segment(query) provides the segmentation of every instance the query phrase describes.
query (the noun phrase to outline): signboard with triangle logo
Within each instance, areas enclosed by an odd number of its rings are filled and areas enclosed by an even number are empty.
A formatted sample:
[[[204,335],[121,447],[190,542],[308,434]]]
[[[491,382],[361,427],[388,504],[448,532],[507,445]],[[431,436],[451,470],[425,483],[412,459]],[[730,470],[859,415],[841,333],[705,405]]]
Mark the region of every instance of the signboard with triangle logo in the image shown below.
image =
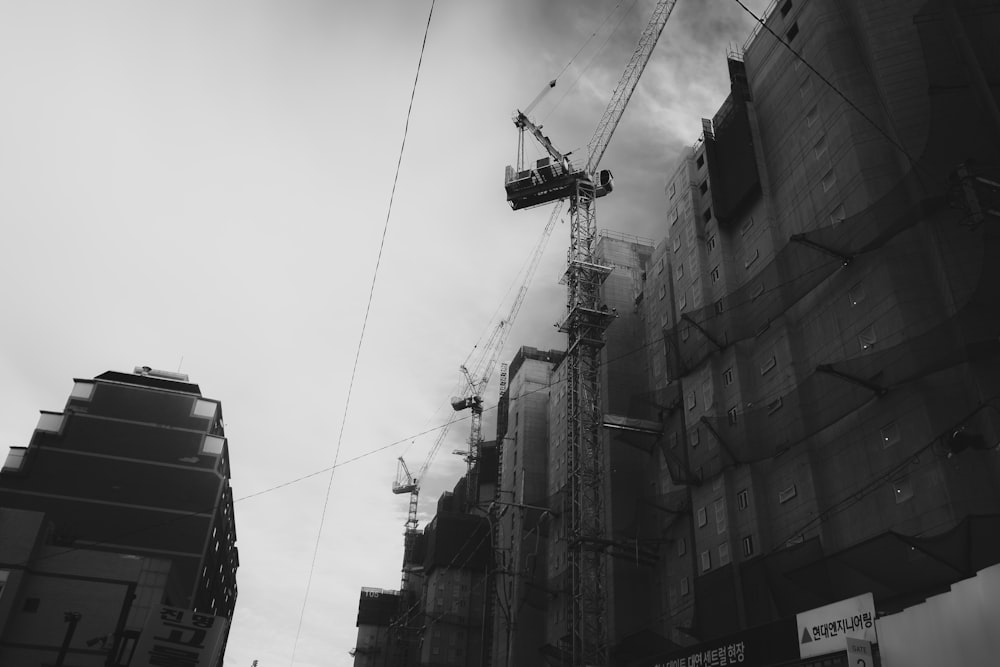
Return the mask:
[[[867,641],[873,644],[877,643],[875,624],[876,615],[873,595],[869,593],[840,601],[796,615],[797,630],[800,657],[805,658],[847,650],[848,638]]]

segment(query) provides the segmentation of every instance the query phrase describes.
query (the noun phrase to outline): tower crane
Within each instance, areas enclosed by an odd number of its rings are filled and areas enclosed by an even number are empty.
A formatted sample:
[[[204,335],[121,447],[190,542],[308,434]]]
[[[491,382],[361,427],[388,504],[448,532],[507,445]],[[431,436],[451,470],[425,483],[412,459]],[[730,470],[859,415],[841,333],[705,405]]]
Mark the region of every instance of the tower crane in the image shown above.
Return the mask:
[[[567,310],[559,329],[568,335],[566,359],[567,499],[563,512],[567,525],[567,560],[570,573],[570,595],[564,596],[565,614],[570,626],[564,660],[575,667],[608,665],[606,520],[603,498],[603,454],[600,441],[601,407],[599,376],[599,356],[604,334],[614,316],[599,304],[599,288],[612,269],[595,263],[596,223],[596,199],[609,193],[614,185],[609,171],[598,171],[599,164],[677,0],[658,1],[589,144],[585,165],[573,165],[568,154],[561,153],[524,112],[517,111],[513,121],[519,132],[518,165],[506,168],[505,187],[509,204],[515,211],[558,200],[569,200],[570,242],[565,280],[567,284]],[[527,170],[523,161],[523,135],[527,129],[549,154]]]
[[[521,284],[507,316],[496,325],[471,371],[463,363],[461,370],[468,383],[464,396],[453,398],[451,402],[454,411],[434,442],[421,466],[415,475],[411,473],[403,457],[398,458],[396,478],[392,486],[393,493],[398,495],[409,494],[409,504],[404,536],[404,557],[400,590],[409,590],[412,559],[418,525],[418,506],[420,483],[445,439],[452,425],[459,417],[458,413],[465,409],[471,409],[471,430],[468,442],[468,451],[461,451],[467,462],[467,480],[470,506],[475,504],[474,491],[477,487],[477,480],[473,479],[475,468],[474,463],[478,458],[482,442],[482,424],[483,396],[491,378],[506,339],[522,305],[545,248],[562,210],[561,203],[555,207],[531,255]]]
[[[483,397],[492,377],[505,343],[521,307],[555,225],[562,211],[561,201],[553,210],[533,251],[517,294],[506,317],[499,321],[471,370],[464,363],[460,368],[467,382],[465,395],[452,398],[452,407],[457,412],[467,409],[471,410],[471,426],[467,452],[463,452],[467,465],[468,506],[471,508],[478,504],[478,468],[475,464],[479,457],[482,443],[482,425]]]
[[[398,458],[396,478],[392,486],[393,493],[398,495],[409,494],[409,503],[407,520],[405,524],[404,539],[404,553],[400,591],[405,592],[410,589],[410,574],[414,569],[412,565],[418,525],[418,503],[420,487],[420,481],[433,461],[451,426],[458,417],[453,413],[440,432],[416,475],[412,475],[402,457]]]

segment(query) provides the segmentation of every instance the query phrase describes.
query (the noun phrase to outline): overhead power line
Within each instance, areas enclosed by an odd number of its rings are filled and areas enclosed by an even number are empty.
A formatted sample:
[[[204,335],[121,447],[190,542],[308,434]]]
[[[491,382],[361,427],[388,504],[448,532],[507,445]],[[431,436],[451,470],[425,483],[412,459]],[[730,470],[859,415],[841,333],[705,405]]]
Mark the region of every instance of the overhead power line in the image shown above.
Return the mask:
[[[385,245],[389,224],[409,127],[412,110],[435,3],[431,0],[429,11],[417,64],[399,152],[378,252],[369,291],[368,299],[356,350],[346,397],[343,415],[336,443],[333,462],[330,472],[306,586],[296,632],[291,660],[293,666],[312,583],[326,515],[345,428],[349,411],[352,392],[374,294],[375,287]]]
[[[916,172],[920,173],[921,167],[905,147],[896,138],[891,136],[874,120],[833,83],[830,79],[820,72],[786,41],[771,28],[766,22],[766,17],[758,15],[751,10],[742,0],[734,0],[747,13],[766,31],[770,34],[786,49],[791,53],[825,84],[863,119],[905,157]]]

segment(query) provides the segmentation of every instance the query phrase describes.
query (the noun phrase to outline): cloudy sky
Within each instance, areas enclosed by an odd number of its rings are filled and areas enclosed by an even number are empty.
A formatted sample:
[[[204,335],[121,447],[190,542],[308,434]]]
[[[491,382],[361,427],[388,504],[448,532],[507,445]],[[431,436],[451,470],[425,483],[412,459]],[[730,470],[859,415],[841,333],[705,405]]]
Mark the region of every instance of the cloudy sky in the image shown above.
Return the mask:
[[[0,435],[3,445],[26,445],[41,409],[60,410],[75,378],[142,365],[187,372],[207,396],[222,400],[230,446],[240,556],[239,595],[226,665],[299,665],[350,666],[360,586],[398,588],[406,498],[390,492],[400,454],[418,468],[450,412],[447,402],[459,385],[459,367],[509,307],[511,290],[550,213],[545,209],[511,213],[503,197],[503,170],[517,155],[513,109],[524,106],[584,47],[534,114],[558,147],[582,153],[655,2],[649,0],[440,0],[434,8],[399,177],[349,404],[348,392],[386,217],[430,0],[280,0],[27,2],[0,0],[0,218],[4,232],[0,245]],[[692,143],[729,91],[724,54],[749,36],[753,20],[732,0],[680,1],[602,164],[616,173],[616,193],[599,204],[599,226],[655,239],[663,236],[663,184],[681,147]],[[561,347],[553,325],[561,316],[567,225],[557,226],[502,358],[509,360],[517,346]],[[465,465],[449,452],[463,447],[469,424],[458,422],[422,483],[421,520],[426,523],[438,494],[455,484]],[[344,465],[293,484],[283,484],[329,468],[336,458]],[[316,565],[307,598],[307,583],[317,543]],[[329,500],[320,540],[320,523],[328,487]],[[759,12],[767,0],[746,3]]]

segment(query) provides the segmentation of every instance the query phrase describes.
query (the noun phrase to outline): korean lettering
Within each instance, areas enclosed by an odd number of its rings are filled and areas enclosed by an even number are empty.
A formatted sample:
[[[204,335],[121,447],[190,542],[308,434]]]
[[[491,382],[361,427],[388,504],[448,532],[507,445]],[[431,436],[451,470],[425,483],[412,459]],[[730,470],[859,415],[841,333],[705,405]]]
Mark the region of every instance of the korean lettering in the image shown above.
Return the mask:
[[[174,610],[166,608],[162,608],[160,612],[160,619],[164,621],[175,622],[180,623],[183,619],[184,612],[181,610]]]
[[[152,642],[148,649],[148,662],[153,667],[198,667],[204,650],[209,642],[211,630],[215,623],[215,616],[162,607],[159,611],[159,626],[153,630]]]
[[[192,616],[192,622],[195,627],[208,629],[213,627],[216,617],[214,616],[194,613]]]
[[[744,662],[744,656],[745,650],[744,643],[741,641],[729,645],[727,648],[727,657],[730,664],[739,663]]]

